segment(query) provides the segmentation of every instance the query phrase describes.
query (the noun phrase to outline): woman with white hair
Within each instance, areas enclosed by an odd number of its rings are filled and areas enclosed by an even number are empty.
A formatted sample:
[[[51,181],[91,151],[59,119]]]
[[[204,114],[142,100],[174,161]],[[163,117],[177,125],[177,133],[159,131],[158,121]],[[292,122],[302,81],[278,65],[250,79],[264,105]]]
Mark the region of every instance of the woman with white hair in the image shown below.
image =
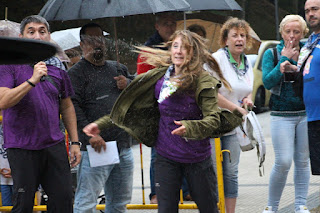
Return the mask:
[[[310,175],[309,156],[307,125],[307,121],[304,103],[299,97],[295,96],[291,81],[285,80],[285,72],[280,70],[280,64],[285,61],[289,61],[296,65],[298,60],[300,49],[303,45],[300,41],[308,32],[307,24],[302,17],[298,15],[286,15],[280,24],[280,31],[282,39],[275,49],[270,49],[265,52],[262,65],[263,77],[263,82],[266,89],[271,90],[272,95],[270,100],[271,116],[271,131],[272,139],[275,155],[275,162],[270,175],[268,205],[262,213],[273,213],[277,212],[281,196],[286,183],[288,173],[293,160],[295,165],[294,172],[295,200],[295,213],[310,213],[306,206]]]

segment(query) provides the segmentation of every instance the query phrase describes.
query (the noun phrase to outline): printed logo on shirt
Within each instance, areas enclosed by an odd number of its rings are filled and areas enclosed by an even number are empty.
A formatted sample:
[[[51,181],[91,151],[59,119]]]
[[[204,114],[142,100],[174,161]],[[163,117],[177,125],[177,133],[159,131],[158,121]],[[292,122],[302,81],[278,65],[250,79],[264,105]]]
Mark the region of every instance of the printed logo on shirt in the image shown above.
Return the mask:
[[[304,76],[308,74],[309,74],[310,70],[311,62],[313,58],[313,55],[309,56],[309,57],[306,63],[304,68],[303,75]]]

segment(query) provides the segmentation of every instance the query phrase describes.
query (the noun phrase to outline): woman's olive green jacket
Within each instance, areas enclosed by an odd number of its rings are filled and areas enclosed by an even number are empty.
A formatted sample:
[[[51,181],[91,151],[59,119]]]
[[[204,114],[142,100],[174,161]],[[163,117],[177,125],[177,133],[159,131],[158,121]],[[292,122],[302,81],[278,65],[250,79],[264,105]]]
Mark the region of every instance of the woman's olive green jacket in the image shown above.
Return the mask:
[[[155,97],[155,86],[157,81],[166,73],[167,67],[152,69],[148,72],[137,76],[130,84],[120,95],[114,105],[110,114],[103,117],[94,122],[98,125],[99,129],[109,128],[112,125],[116,125],[125,130],[135,138],[139,142],[143,143],[148,146],[153,146],[157,139],[160,114],[159,112],[157,99]],[[241,124],[242,120],[242,115],[237,110],[233,113],[227,110],[218,108],[217,99],[217,92],[221,84],[218,80],[207,73],[203,72],[196,81],[196,90],[195,95],[196,101],[203,114],[203,119],[199,120],[185,120],[181,121],[186,128],[185,138],[190,140],[195,139],[199,140],[209,137],[213,138],[218,137],[232,130]]]

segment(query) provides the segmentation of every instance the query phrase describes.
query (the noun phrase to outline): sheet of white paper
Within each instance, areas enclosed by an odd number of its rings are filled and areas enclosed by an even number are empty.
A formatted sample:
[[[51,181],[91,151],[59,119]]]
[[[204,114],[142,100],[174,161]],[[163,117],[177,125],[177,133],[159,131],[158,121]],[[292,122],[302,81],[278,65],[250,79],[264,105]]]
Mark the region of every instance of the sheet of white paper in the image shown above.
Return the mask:
[[[116,141],[108,141],[110,142],[106,142],[106,150],[104,150],[102,149],[100,153],[94,151],[94,149],[90,146],[92,145],[87,145],[87,149],[89,157],[90,165],[91,167],[95,167],[107,165],[116,164],[120,162],[119,160],[119,156],[118,152],[117,145]]]

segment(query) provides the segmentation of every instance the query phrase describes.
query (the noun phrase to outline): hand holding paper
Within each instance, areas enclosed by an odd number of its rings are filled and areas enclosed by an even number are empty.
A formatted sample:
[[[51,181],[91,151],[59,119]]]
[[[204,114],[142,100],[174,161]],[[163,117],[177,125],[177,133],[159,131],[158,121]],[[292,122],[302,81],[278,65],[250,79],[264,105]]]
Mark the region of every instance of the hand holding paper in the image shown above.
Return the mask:
[[[100,153],[100,152],[102,149],[103,147],[103,150],[106,150],[106,144],[103,138],[99,135],[96,135],[92,137],[89,141],[89,144],[90,142],[92,149],[93,147],[95,151],[99,153]]]
[[[105,150],[102,149],[99,153],[94,150],[91,146],[92,145],[87,145],[87,149],[89,157],[90,166],[93,167],[103,166],[107,165],[116,164],[120,162],[119,157],[117,145],[116,141],[108,141],[110,142],[105,142],[106,148]]]

